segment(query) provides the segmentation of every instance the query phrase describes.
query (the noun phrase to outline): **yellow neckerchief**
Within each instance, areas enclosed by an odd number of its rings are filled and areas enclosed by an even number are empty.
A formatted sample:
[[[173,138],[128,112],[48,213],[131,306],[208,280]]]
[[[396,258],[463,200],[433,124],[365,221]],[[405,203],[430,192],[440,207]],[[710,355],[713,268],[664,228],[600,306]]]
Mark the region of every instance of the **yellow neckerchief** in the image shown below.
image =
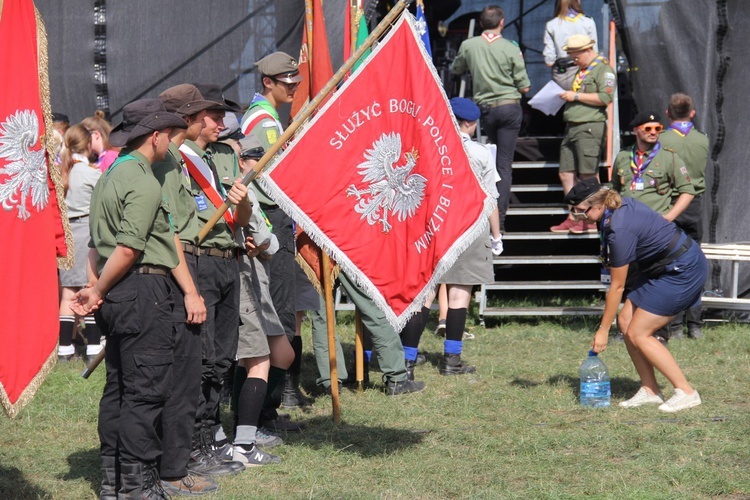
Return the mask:
[[[567,21],[574,22],[583,17],[583,13],[576,13],[576,15],[571,15],[570,11],[563,19]]]
[[[607,60],[602,56],[597,56],[591,64],[584,70],[579,70],[576,75],[572,84],[571,91],[577,92],[581,90],[583,82],[585,78],[600,61],[606,64]]]

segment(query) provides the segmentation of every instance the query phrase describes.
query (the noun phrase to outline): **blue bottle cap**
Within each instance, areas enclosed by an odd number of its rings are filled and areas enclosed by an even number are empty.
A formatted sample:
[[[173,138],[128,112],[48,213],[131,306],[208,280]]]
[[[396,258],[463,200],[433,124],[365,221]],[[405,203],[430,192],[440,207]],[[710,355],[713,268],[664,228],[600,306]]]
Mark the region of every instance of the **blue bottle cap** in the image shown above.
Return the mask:
[[[588,356],[597,356],[597,353],[592,349],[591,351],[590,349]]]

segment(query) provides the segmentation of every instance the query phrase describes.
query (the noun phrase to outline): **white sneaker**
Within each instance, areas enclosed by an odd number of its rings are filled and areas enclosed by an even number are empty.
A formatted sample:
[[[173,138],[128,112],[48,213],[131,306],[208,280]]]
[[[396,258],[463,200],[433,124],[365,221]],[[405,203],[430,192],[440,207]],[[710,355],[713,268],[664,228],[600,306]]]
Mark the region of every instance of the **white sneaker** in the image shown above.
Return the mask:
[[[658,407],[659,410],[664,412],[673,413],[685,409],[691,408],[700,405],[702,401],[697,391],[695,391],[689,395],[679,389],[675,389],[674,395],[665,403]]]
[[[502,235],[501,235],[496,239],[493,237],[491,237],[491,246],[493,255],[498,256],[502,254],[504,249],[502,239]]]
[[[645,404],[660,403],[658,404],[664,403],[664,399],[661,393],[654,395],[649,394],[644,387],[641,387],[635,395],[629,399],[619,403],[619,407],[630,408],[638,407]]]

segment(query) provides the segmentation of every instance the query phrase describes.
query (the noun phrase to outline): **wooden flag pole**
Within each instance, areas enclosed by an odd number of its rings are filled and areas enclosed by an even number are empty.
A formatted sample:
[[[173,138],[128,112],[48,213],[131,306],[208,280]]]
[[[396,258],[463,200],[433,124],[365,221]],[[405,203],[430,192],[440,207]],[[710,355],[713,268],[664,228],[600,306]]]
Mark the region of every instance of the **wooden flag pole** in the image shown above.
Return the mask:
[[[355,308],[355,371],[358,393],[362,393],[364,389],[364,358],[363,339],[364,331],[360,310]]]
[[[365,52],[392,25],[407,5],[406,0],[399,0],[362,44],[355,52],[333,76],[315,97],[297,115],[289,126],[279,138],[265,153],[249,173],[244,176],[242,183],[247,186],[255,179],[268,163],[291,138],[297,130],[312,114],[317,107],[336,87]],[[223,216],[230,205],[225,201],[216,211],[213,216],[209,219],[199,233],[198,243],[202,242],[214,226]]]
[[[330,386],[332,401],[332,409],[334,424],[339,425],[341,421],[341,416],[339,394],[339,382],[337,366],[337,357],[335,335],[335,326],[334,305],[331,278],[331,260],[325,252],[322,252],[322,265],[321,282],[324,293],[326,317],[329,359],[330,381]]]

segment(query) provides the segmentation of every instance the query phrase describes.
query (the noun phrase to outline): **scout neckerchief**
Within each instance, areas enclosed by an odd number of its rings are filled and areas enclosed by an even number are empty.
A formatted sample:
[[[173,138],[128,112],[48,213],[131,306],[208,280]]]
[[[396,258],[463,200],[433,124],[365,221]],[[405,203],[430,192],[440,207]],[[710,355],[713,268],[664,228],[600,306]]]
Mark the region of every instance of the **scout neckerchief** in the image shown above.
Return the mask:
[[[599,62],[606,63],[606,59],[602,56],[597,56],[591,64],[584,70],[580,70],[577,72],[573,82],[571,90],[577,92],[581,90],[583,82],[585,78],[593,69]]]
[[[244,118],[241,127],[242,134],[248,135],[253,128],[261,121],[265,119],[271,119],[275,121],[280,135],[283,133],[283,130],[278,113],[274,107],[266,98],[261,95],[256,93],[249,107],[250,112],[246,118]]]
[[[564,18],[567,21],[574,22],[578,20],[579,18],[583,17],[583,14],[576,11],[572,9],[569,9],[568,12]]]
[[[642,159],[636,152],[637,149],[635,145],[632,147],[630,162],[630,166],[633,176],[630,187],[631,191],[639,190],[643,190],[643,173],[660,149],[660,144],[658,141],[649,154],[646,159]]]
[[[674,130],[679,136],[683,137],[687,136],[693,128],[694,126],[693,122],[689,121],[680,121],[678,122],[672,122],[668,128]]]
[[[202,190],[215,207],[218,208],[224,203],[224,198],[217,190],[215,186],[216,182],[213,172],[206,162],[186,144],[182,144],[179,149],[188,171],[190,175],[198,184]],[[232,210],[229,209],[222,214],[233,233],[234,231],[234,220]],[[226,195],[223,186],[219,182],[219,186],[224,196]]]
[[[488,31],[484,31],[481,35],[483,39],[487,41],[488,43],[492,43],[500,39],[502,39],[502,36],[503,35]]]

